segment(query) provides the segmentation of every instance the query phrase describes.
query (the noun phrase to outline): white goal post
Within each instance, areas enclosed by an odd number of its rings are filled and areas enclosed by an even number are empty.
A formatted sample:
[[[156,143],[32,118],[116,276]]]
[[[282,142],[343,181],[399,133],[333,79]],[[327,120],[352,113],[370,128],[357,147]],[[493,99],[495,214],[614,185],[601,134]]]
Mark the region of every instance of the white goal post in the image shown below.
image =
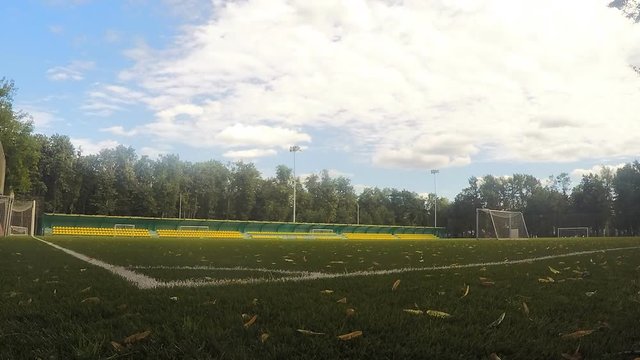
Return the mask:
[[[557,228],[557,237],[589,237],[589,228],[587,227],[561,227]]]
[[[522,212],[516,211],[493,210],[491,209],[480,208],[476,210],[476,239],[484,238],[505,239],[511,239],[528,238],[529,236],[526,224]]]
[[[115,230],[122,229],[135,229],[135,224],[114,224],[114,228]]]

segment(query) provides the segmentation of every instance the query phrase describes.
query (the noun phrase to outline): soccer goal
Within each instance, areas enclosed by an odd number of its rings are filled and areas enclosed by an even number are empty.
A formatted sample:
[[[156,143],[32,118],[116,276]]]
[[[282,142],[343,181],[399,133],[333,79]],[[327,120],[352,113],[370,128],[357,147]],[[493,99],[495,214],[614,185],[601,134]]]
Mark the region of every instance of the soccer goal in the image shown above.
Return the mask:
[[[524,238],[528,238],[529,236],[525,221],[522,212],[485,209],[476,209],[476,238],[513,239]]]
[[[557,236],[560,237],[589,237],[589,228],[587,227],[563,227],[557,229]]]
[[[114,224],[114,229],[116,230],[131,229],[135,229],[135,224]]]
[[[31,201],[25,201],[13,200],[10,204],[9,224],[8,233],[10,235],[22,235],[33,236],[35,233],[35,218],[36,204],[35,200]]]

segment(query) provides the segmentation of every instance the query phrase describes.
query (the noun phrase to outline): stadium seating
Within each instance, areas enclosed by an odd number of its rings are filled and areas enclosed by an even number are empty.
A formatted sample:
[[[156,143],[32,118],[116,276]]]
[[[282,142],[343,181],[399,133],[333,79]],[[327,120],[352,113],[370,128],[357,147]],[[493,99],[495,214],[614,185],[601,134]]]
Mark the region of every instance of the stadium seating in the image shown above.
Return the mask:
[[[106,228],[84,227],[74,227],[54,226],[52,229],[52,234],[55,235],[80,236],[109,236],[132,237],[150,237],[149,229],[131,228]]]
[[[343,239],[339,234],[331,233],[318,232],[312,233],[304,232],[250,232],[248,233],[252,239],[269,240],[278,240],[282,239],[295,240],[323,239]]]
[[[158,236],[161,237],[193,238],[222,238],[241,239],[245,237],[241,232],[237,231],[225,231],[203,230],[181,230],[166,229],[162,230],[157,230]]]
[[[395,234],[398,239],[405,240],[433,240],[438,239],[438,237],[432,234]]]
[[[348,240],[394,240],[398,239],[392,234],[386,233],[343,233]]]

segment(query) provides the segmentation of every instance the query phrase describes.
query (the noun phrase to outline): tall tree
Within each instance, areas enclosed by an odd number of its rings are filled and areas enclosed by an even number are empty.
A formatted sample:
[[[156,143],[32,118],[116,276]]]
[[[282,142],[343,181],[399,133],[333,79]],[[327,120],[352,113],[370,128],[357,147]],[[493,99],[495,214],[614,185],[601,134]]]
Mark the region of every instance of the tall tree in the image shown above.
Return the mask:
[[[572,220],[574,226],[590,226],[596,234],[601,234],[605,227],[610,216],[611,206],[611,201],[608,190],[604,181],[600,176],[592,174],[583,176],[579,185],[574,188],[571,197],[571,201],[574,217]]]
[[[614,201],[615,219],[616,225],[623,235],[636,235],[640,234],[640,164],[637,160],[632,163],[626,165],[618,170],[613,181],[613,186],[616,196]]]
[[[76,175],[76,167],[77,155],[75,149],[70,140],[67,136],[55,134],[48,138],[42,137],[42,145],[40,159],[40,173],[43,184],[46,191],[44,198],[45,202],[44,207],[44,211],[68,213],[73,212],[74,204],[79,196],[80,184]]]
[[[33,124],[28,114],[22,112],[18,112],[13,109],[13,96],[15,92],[15,87],[13,82],[2,78],[0,81],[0,141],[4,149],[6,161],[5,182],[4,194],[13,191],[18,195],[30,193],[32,185],[31,179],[37,175],[39,158],[40,152],[36,138],[32,135],[33,129]],[[4,189],[0,189],[1,194]]]

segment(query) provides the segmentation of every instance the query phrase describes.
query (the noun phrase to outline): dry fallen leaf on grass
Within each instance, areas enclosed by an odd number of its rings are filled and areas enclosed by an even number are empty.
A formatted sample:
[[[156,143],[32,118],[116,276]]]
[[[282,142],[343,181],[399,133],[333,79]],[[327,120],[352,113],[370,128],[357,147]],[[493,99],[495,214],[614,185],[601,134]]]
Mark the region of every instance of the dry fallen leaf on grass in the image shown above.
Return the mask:
[[[585,295],[588,297],[590,297],[596,294],[597,292],[597,290],[595,291],[586,292]]]
[[[495,282],[491,281],[482,281],[480,284],[481,286],[486,287],[493,287],[495,284]]]
[[[426,314],[433,317],[442,318],[447,318],[452,316],[448,313],[440,311],[434,310],[428,310],[427,309]]]
[[[401,279],[400,281],[399,279],[395,281],[392,286],[392,291],[395,291],[398,287],[400,285]]]
[[[122,352],[124,349],[124,347],[119,343],[115,341],[111,341],[110,343],[113,348],[118,352]]]
[[[86,288],[85,288],[80,291],[80,293],[85,293],[91,290],[91,286],[90,286]]]
[[[548,266],[549,270],[553,273],[555,274],[559,274],[560,272],[559,270],[552,268],[554,267]]]
[[[347,299],[348,298],[344,297],[342,298],[338,300],[337,299],[337,303],[347,304],[345,303],[347,303]]]
[[[255,298],[252,300],[252,304],[255,306],[257,306],[259,302],[259,299]]]
[[[325,335],[325,333],[310,331],[311,330],[297,329],[296,331],[304,335]]]
[[[526,317],[529,317],[530,311],[528,306],[525,301],[524,303],[523,301],[522,305],[523,307],[523,311]]]
[[[489,359],[492,360],[501,360],[501,359],[496,353],[492,353],[489,355]]]
[[[89,303],[96,304],[101,302],[100,298],[96,297],[90,297],[82,300],[81,303]]]
[[[320,291],[321,294],[331,294],[335,291],[327,289],[325,290]]]
[[[538,282],[543,283],[549,283],[554,282],[553,279],[549,280],[549,278],[540,278],[539,277]]]
[[[349,317],[355,315],[355,309],[351,308],[347,308],[345,312],[347,317]]]
[[[422,310],[412,309],[403,309],[404,312],[415,315],[422,315],[423,313],[423,311]]]
[[[466,285],[465,291],[464,292],[462,296],[460,297],[462,298],[466,297],[469,293],[470,288],[469,285]]]
[[[500,325],[503,321],[505,317],[506,313],[504,311],[495,321],[488,325],[488,327],[496,327]]]
[[[345,341],[351,340],[355,338],[359,337],[363,335],[363,332],[361,331],[353,331],[353,332],[341,335],[338,336],[339,339]]]
[[[562,338],[565,339],[578,339],[585,336],[589,335],[595,331],[593,330],[578,330],[571,333],[566,334],[562,335]]]
[[[125,338],[123,342],[126,344],[133,344],[142,340],[149,336],[151,332],[152,331],[148,330],[147,331],[136,333]]]
[[[270,335],[268,333],[264,333],[260,335],[260,339],[261,343],[265,343],[266,342]]]
[[[250,327],[250,326],[254,324],[258,316],[256,315],[255,315],[252,317],[243,325],[246,329]]]

